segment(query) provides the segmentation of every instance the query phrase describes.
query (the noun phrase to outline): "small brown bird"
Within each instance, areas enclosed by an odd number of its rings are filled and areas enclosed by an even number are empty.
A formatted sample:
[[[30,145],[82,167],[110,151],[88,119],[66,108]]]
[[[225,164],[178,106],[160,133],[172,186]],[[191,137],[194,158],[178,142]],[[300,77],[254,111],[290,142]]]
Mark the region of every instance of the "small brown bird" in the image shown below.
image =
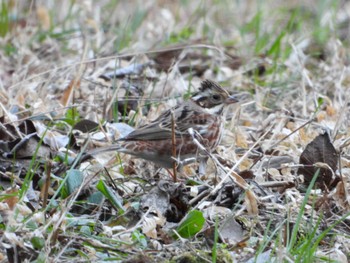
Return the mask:
[[[224,127],[227,106],[238,101],[236,97],[232,96],[218,84],[210,80],[204,80],[201,84],[199,91],[192,96],[191,99],[171,109],[164,112],[156,119],[148,124],[140,127],[124,137],[118,140],[114,145],[100,149],[96,149],[92,154],[107,151],[116,151],[133,155],[140,158],[151,161],[161,167],[168,168],[172,168],[174,161],[174,157],[180,164],[183,160],[185,164],[198,161],[199,151],[197,144],[194,142],[193,137],[190,132],[190,127],[198,136],[198,141],[211,153],[221,141]],[[200,174],[204,174],[206,161],[207,158],[201,157],[199,170]],[[174,122],[175,124],[174,128],[175,138],[175,144],[172,142],[173,137],[172,127]],[[174,144],[177,152],[175,157],[173,155]]]

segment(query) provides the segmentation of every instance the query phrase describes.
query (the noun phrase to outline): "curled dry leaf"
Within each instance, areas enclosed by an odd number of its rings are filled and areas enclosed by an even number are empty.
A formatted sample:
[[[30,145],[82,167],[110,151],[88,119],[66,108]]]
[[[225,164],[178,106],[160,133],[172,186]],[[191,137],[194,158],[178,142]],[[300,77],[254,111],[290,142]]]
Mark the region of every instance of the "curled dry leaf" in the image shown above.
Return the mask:
[[[330,190],[334,188],[339,179],[335,177],[335,172],[337,169],[338,159],[338,155],[331,141],[328,133],[324,133],[316,137],[313,141],[308,144],[302,154],[301,154],[299,163],[304,166],[298,169],[298,174],[302,174],[304,177],[304,182],[308,185],[311,181],[318,169],[320,169],[319,175],[316,181],[315,185],[317,188],[326,189],[326,188]]]
[[[61,103],[66,106],[70,103],[72,98],[72,94],[74,90],[80,87],[80,80],[75,78],[70,81],[70,82],[63,93],[61,100]]]
[[[56,131],[49,130],[48,127],[40,122],[35,122],[34,124],[37,131],[38,136],[43,138],[44,143],[48,145],[53,150],[57,150],[62,147],[66,147],[68,145],[69,141],[69,137],[60,133]]]
[[[147,236],[153,238],[157,238],[157,228],[156,230],[157,225],[162,226],[166,223],[166,221],[164,217],[162,215],[158,214],[158,216],[146,217],[143,222],[142,225],[142,232]]]
[[[219,232],[220,239],[225,243],[232,245],[236,245],[236,244],[241,242],[246,239],[246,235],[247,233],[242,225],[237,222],[233,217],[229,216],[230,217],[227,217],[219,228],[218,232]]]
[[[249,184],[239,175],[235,172],[233,171],[231,174],[231,178],[233,178],[236,183],[243,189],[246,191],[245,196],[245,203],[249,214],[252,215],[257,215],[259,214],[258,203],[257,198],[254,193],[250,188]]]
[[[157,233],[156,228],[157,224],[156,223],[156,219],[153,217],[145,217],[142,226],[142,232],[147,236],[151,238],[157,238]]]
[[[333,193],[333,197],[337,204],[337,206],[338,206],[345,210],[349,210],[350,209],[348,187],[345,187],[348,185],[346,181],[346,178],[343,178],[343,181],[341,181],[337,184],[335,192]]]
[[[258,208],[258,204],[257,199],[253,191],[249,189],[248,189],[245,194],[245,202],[247,209],[248,213],[251,215],[258,215],[259,211]]]
[[[188,210],[187,197],[184,192],[183,185],[165,181],[160,181],[151,191],[142,197],[141,203],[143,210],[150,209],[152,211],[156,210],[157,214],[161,214],[162,216],[166,217],[168,221],[173,222],[178,222],[181,220]]]

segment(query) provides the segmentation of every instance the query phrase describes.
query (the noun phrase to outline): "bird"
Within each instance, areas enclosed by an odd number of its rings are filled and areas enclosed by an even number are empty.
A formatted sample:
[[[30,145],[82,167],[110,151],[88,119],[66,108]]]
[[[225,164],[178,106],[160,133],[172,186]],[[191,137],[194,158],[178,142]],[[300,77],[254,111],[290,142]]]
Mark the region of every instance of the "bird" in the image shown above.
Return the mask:
[[[206,162],[208,158],[199,148],[193,138],[197,138],[199,143],[210,153],[215,150],[222,138],[228,106],[239,101],[237,97],[230,94],[217,83],[211,80],[207,79],[201,82],[198,92],[194,93],[190,99],[172,108],[161,113],[159,117],[149,123],[139,127],[125,136],[117,140],[113,145],[97,149],[91,153],[92,155],[98,153],[108,151],[115,151],[132,155],[154,163],[159,167],[168,168],[172,168],[175,162],[189,164],[198,161],[200,162],[199,173],[205,174]]]

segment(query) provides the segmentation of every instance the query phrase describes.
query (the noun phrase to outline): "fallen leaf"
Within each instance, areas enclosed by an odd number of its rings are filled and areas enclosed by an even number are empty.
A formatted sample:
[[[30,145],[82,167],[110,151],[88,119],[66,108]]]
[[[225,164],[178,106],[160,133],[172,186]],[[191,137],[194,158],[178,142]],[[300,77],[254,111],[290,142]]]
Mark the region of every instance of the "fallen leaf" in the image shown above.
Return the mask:
[[[328,133],[324,133],[316,137],[313,141],[308,144],[302,154],[301,154],[299,163],[304,166],[298,169],[298,174],[302,174],[304,177],[304,181],[307,186],[310,183],[317,170],[320,169],[320,172],[315,185],[318,188],[324,189],[327,188],[330,190],[335,186],[334,184],[337,178],[335,178],[334,174],[337,169],[338,159],[338,154],[330,140]]]

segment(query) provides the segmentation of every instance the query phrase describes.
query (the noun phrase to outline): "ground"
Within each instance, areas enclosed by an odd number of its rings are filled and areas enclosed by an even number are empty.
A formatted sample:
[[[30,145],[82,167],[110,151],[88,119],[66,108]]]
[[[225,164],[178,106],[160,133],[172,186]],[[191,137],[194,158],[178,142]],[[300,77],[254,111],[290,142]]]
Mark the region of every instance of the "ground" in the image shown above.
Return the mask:
[[[208,1],[172,1],[160,0],[130,1],[22,1],[1,1],[0,31],[0,262],[98,262],[105,261],[128,262],[346,262],[350,261],[349,198],[350,153],[349,148],[349,79],[350,4],[346,1]],[[232,105],[226,119],[224,137],[220,144],[210,156],[204,175],[198,175],[198,163],[187,165],[176,171],[156,167],[153,163],[114,151],[92,154],[99,149],[116,145],[116,140],[159,116],[162,112],[188,100],[205,79],[213,80],[240,99],[240,103]]]

